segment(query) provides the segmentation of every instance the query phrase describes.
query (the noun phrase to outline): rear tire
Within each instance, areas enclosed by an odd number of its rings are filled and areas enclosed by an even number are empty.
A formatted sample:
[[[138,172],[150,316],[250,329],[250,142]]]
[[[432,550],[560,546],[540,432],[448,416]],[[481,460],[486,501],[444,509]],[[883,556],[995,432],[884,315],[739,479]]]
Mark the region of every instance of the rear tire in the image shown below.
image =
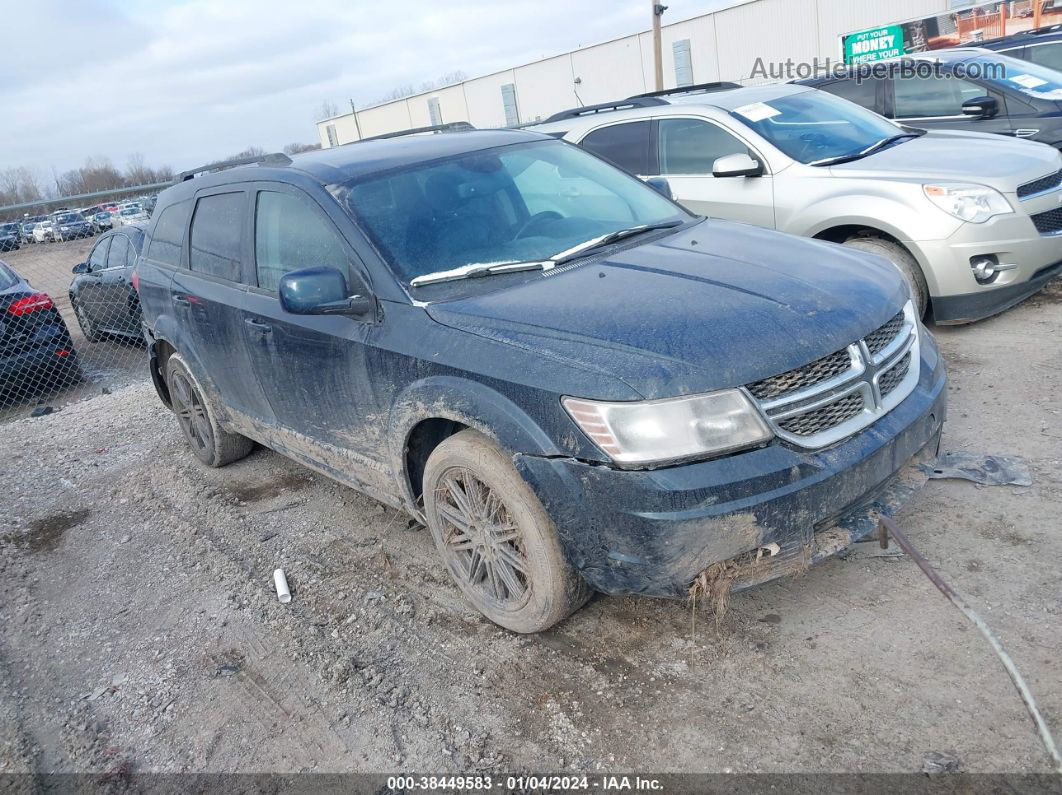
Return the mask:
[[[97,329],[92,321],[88,318],[80,304],[71,296],[71,304],[79,326],[85,339],[90,343],[98,343],[103,337],[102,333]]]
[[[929,298],[928,287],[920,266],[911,254],[900,245],[881,238],[870,236],[854,236],[845,241],[843,245],[883,257],[893,263],[900,271],[908,285],[919,318],[924,316],[928,307]]]
[[[175,353],[168,358],[166,365],[166,379],[174,411],[183,434],[191,450],[202,463],[214,468],[221,467],[247,456],[253,450],[253,441],[241,435],[223,430],[218,421],[219,413],[215,405],[207,396],[181,356]]]
[[[585,604],[592,592],[565,557],[553,523],[541,503],[517,471],[512,462],[491,440],[474,430],[465,430],[443,441],[430,455],[425,468],[423,490],[427,522],[440,555],[463,593],[480,612],[496,624],[518,633],[535,633],[551,627]]]

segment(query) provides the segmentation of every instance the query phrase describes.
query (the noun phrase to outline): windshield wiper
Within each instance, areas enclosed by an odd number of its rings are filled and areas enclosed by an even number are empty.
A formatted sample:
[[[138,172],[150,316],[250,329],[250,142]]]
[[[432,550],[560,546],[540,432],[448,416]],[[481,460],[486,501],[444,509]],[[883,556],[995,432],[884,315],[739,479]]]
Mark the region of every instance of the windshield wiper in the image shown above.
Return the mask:
[[[534,260],[504,263],[474,263],[448,270],[435,272],[418,276],[411,280],[410,286],[414,287],[493,275],[525,271],[540,270],[546,271],[577,258],[590,251],[638,234],[653,230],[673,228],[682,224],[683,220],[676,220],[650,224],[646,224],[619,230],[596,237],[558,253],[545,260]]]
[[[908,138],[915,138],[920,137],[926,133],[923,132],[907,132],[888,137],[878,141],[861,151],[839,156],[811,162],[809,165],[816,166],[834,165],[854,161],[865,157],[887,146]]]

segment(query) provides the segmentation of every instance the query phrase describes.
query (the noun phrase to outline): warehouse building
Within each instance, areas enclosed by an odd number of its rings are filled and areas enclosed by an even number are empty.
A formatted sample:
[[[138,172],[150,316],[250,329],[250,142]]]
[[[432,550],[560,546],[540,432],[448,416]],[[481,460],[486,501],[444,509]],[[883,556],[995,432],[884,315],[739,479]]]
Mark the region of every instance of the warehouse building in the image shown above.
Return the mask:
[[[663,25],[662,34],[664,88],[723,80],[746,83],[767,81],[763,67],[787,62],[810,64],[828,59],[842,59],[845,54],[842,36],[865,30],[857,44],[854,36],[848,54],[886,54],[873,47],[890,41],[885,34],[895,22],[935,17],[931,27],[954,26],[960,16],[976,25],[995,25],[1001,10],[1017,19],[1034,0],[974,4],[955,0],[740,0],[715,12]],[[542,119],[562,109],[605,102],[655,89],[652,31],[648,30],[447,86],[318,121],[320,143],[326,148],[389,132],[464,120],[480,128],[514,126]],[[867,37],[883,34],[868,45]]]

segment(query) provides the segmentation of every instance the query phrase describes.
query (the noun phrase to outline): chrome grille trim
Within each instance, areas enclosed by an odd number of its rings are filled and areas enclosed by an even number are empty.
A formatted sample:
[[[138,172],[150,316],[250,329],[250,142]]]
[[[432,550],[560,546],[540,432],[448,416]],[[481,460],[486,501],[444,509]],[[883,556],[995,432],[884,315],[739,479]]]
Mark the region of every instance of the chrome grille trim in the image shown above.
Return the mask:
[[[1049,175],[1029,183],[1024,184],[1017,189],[1017,195],[1020,201],[1026,201],[1054,192],[1062,187],[1062,169],[1054,174]]]
[[[889,412],[912,392],[919,378],[920,348],[917,319],[912,302],[908,302],[902,313],[902,323],[895,317],[871,334],[846,348],[852,365],[845,372],[805,388],[775,396],[768,400],[753,399],[778,438],[804,448],[819,448],[831,445],[861,430]],[[881,338],[884,331],[893,326],[898,326],[895,336],[885,344]],[[862,410],[852,413],[855,404],[851,397],[857,394],[862,397]],[[752,397],[752,388],[765,382],[761,381],[745,388]],[[907,370],[897,379],[897,370],[905,366]],[[812,414],[805,423],[793,420]],[[843,418],[835,425],[828,425],[839,417]],[[831,411],[830,406],[846,401]]]

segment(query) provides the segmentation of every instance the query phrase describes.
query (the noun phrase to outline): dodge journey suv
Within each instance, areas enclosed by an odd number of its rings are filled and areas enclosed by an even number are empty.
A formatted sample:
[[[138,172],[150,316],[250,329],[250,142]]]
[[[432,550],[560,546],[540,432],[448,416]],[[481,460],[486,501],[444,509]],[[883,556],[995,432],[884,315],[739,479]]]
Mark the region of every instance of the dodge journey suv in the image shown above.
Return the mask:
[[[1062,153],[1045,145],[984,134],[905,128],[842,98],[801,86],[779,85],[747,88],[715,84],[635,97],[608,105],[562,111],[537,129],[564,137],[640,176],[666,176],[676,199],[692,211],[830,241],[884,256],[904,273],[919,311],[928,310],[937,323],[964,323],[995,314],[1026,298],[1062,271]]]
[[[136,271],[154,384],[198,459],[214,467],[245,456],[256,441],[426,522],[442,560],[465,595],[487,618],[518,632],[542,631],[581,606],[592,591],[683,597],[707,570],[726,570],[728,587],[741,588],[795,571],[840,549],[874,529],[874,512],[889,512],[910,490],[912,461],[935,454],[945,413],[945,372],[933,340],[921,325],[903,278],[887,261],[866,253],[691,214],[651,187],[579,148],[537,133],[501,130],[410,135],[192,173],[160,195]]]

